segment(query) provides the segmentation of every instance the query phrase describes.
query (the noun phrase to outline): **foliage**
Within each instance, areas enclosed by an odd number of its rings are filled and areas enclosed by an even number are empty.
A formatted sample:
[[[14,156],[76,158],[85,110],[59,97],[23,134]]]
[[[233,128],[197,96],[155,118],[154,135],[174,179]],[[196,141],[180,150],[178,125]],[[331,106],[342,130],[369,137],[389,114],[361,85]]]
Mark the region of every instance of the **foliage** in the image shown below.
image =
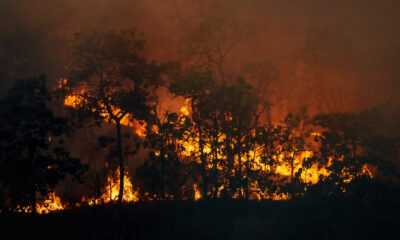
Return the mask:
[[[154,91],[161,83],[161,74],[164,68],[153,61],[149,62],[146,58],[142,57],[140,53],[143,47],[144,42],[138,38],[135,30],[117,32],[111,31],[102,33],[96,32],[81,33],[77,35],[77,45],[75,46],[74,57],[70,79],[64,87],[68,94],[72,94],[76,96],[75,106],[95,119],[99,125],[103,122],[107,122],[114,123],[116,127],[116,140],[115,151],[118,161],[120,176],[120,193],[117,201],[122,204],[123,194],[125,163],[126,155],[124,149],[121,129],[123,124],[130,126],[137,127],[132,122],[134,121],[145,120],[150,116],[153,109],[156,98]],[[134,153],[138,150],[140,142],[138,138],[132,138],[136,141],[135,144],[136,148],[130,152]]]
[[[188,184],[190,168],[189,164],[182,155],[182,152],[185,151],[183,144],[187,137],[187,132],[191,125],[190,120],[185,116],[180,116],[175,113],[166,113],[162,120],[155,116],[153,121],[149,121],[145,144],[145,147],[152,149],[143,165],[136,170],[136,175],[144,181],[143,187],[141,189],[143,193],[148,195],[150,199],[162,199],[181,198],[183,195],[182,189],[189,186]]]
[[[71,174],[78,181],[87,168],[87,166],[81,164],[79,159],[71,157],[68,151],[64,150],[62,136],[68,132],[68,122],[63,118],[54,116],[53,112],[47,105],[51,97],[45,85],[45,77],[35,79],[27,79],[17,80],[9,91],[6,97],[1,100],[0,121],[2,126],[0,134],[1,138],[0,142],[2,150],[0,154],[0,186],[5,193],[12,208],[30,206],[35,210],[36,194],[38,191],[43,197],[53,191],[59,181],[64,179],[67,174]]]

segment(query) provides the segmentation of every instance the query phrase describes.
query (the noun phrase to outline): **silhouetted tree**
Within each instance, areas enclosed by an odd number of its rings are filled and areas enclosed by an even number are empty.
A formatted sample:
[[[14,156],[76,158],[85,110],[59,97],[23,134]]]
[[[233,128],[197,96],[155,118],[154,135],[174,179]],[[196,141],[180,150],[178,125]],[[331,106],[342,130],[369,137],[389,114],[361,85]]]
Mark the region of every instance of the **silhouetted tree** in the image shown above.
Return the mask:
[[[258,120],[256,114],[258,103],[257,98],[254,94],[250,85],[243,78],[238,78],[236,82],[232,84],[224,83],[218,83],[210,70],[204,71],[198,71],[192,68],[184,77],[177,80],[170,85],[170,91],[178,96],[182,96],[190,100],[192,114],[191,115],[194,124],[193,133],[193,139],[198,145],[198,155],[201,165],[203,191],[207,197],[210,193],[212,197],[217,198],[220,187],[224,186],[226,193],[230,192],[231,196],[239,191],[239,196],[242,197],[242,191],[246,191],[246,198],[248,195],[248,179],[251,167],[250,161],[253,160],[248,154],[255,147],[251,132],[255,129]],[[248,161],[243,161],[247,154]]]
[[[17,80],[9,91],[5,98],[1,99],[0,104],[0,121],[2,126],[0,131],[0,143],[2,151],[0,153],[0,186],[6,194],[8,202],[12,208],[30,206],[31,210],[35,213],[36,201],[36,194],[40,192],[40,195],[45,196],[52,192],[59,181],[64,179],[67,174],[71,174],[78,181],[87,168],[87,166],[81,164],[79,159],[70,157],[69,152],[64,149],[63,144],[62,136],[68,133],[68,124],[66,119],[54,116],[52,110],[47,106],[51,98],[45,84],[45,77],[34,79],[29,79]]]
[[[270,61],[265,60],[258,62],[250,62],[243,65],[242,69],[248,82],[253,86],[255,94],[259,100],[260,107],[259,114],[263,114],[265,112],[268,125],[271,125],[272,119],[271,113],[273,104],[271,95],[273,95],[273,90],[271,85],[279,79],[280,75],[279,69]]]
[[[144,180],[144,187],[143,191],[150,194],[149,198],[166,199],[179,199],[182,195],[182,191],[189,178],[188,163],[187,157],[182,154],[185,152],[184,142],[187,141],[189,129],[191,125],[190,119],[184,115],[180,116],[175,113],[167,113],[160,119],[157,115],[152,120],[148,121],[146,139],[144,146],[152,149],[143,165],[137,169],[137,176]]]
[[[190,100],[191,116],[194,126],[190,137],[191,137],[192,142],[196,144],[196,151],[193,153],[194,161],[200,163],[200,168],[202,179],[202,185],[203,195],[206,199],[208,197],[209,179],[207,168],[209,163],[207,157],[207,153],[205,152],[206,142],[206,137],[204,131],[204,126],[206,119],[204,119],[199,109],[199,104],[203,98],[207,96],[215,87],[217,83],[215,78],[210,70],[197,69],[193,67],[185,71],[172,82],[169,87],[169,91],[177,96],[181,96]]]
[[[120,190],[118,200],[120,204],[123,199],[123,194],[125,163],[123,153],[122,132],[121,134],[122,121],[129,125],[133,119],[138,120],[145,120],[152,110],[155,98],[154,91],[161,81],[160,75],[163,68],[154,62],[150,62],[140,54],[144,41],[138,39],[135,31],[132,30],[128,31],[114,32],[112,31],[103,33],[97,32],[84,33],[77,35],[77,39],[78,43],[75,48],[74,55],[74,59],[71,71],[71,77],[66,86],[67,89],[77,96],[76,106],[85,111],[95,118],[99,123],[104,122],[110,122],[115,124],[116,130],[117,155],[119,161],[120,183]]]
[[[307,140],[311,133],[310,131],[308,117],[306,109],[302,109],[301,113],[295,114],[288,114],[285,118],[280,128],[279,139],[280,153],[283,159],[280,159],[280,163],[290,168],[290,182],[285,185],[287,189],[289,194],[293,197],[298,193],[304,191],[304,187],[301,181],[301,177],[302,173],[305,169],[303,169],[303,164],[307,159],[303,158],[304,154],[311,149]],[[304,168],[306,165],[304,163]]]
[[[259,194],[261,198],[266,197],[272,197],[276,193],[280,183],[278,179],[279,176],[275,173],[275,169],[279,162],[279,156],[281,152],[279,137],[280,135],[281,127],[277,126],[265,125],[261,125],[256,127],[255,132],[255,141],[258,147],[259,147],[258,152],[259,162],[255,164],[257,175],[253,178],[258,184],[259,190],[260,190]]]
[[[239,78],[232,84],[223,84],[220,89],[219,98],[220,104],[223,110],[223,118],[221,119],[222,131],[224,138],[223,150],[226,154],[227,165],[230,166],[226,171],[226,173],[234,171],[234,175],[228,181],[230,186],[233,187],[236,185],[238,191],[239,197],[243,196],[242,190],[244,193],[244,198],[248,197],[249,178],[251,174],[252,164],[254,160],[254,155],[250,157],[251,153],[255,146],[254,131],[258,123],[257,113],[258,101],[257,97],[254,93],[252,87],[243,78]]]
[[[226,81],[225,63],[229,54],[238,42],[240,38],[240,32],[239,25],[235,20],[212,16],[206,16],[196,24],[194,29],[190,30],[182,39],[182,52],[184,56],[188,57],[189,61],[195,59],[197,64],[201,64],[209,67],[215,70],[216,74],[221,81]]]
[[[396,170],[392,162],[393,157],[398,153],[398,142],[394,139],[383,134],[381,130],[381,113],[378,108],[374,108],[355,113],[334,113],[317,115],[314,119],[314,124],[323,129],[320,136],[316,139],[320,145],[319,151],[317,151],[317,157],[320,164],[328,167],[329,175],[321,178],[320,185],[325,186],[323,194],[341,194],[349,196],[355,194],[360,193],[361,185],[366,183],[374,176],[380,179],[379,175],[388,176],[394,175]],[[367,194],[367,191],[361,194]]]

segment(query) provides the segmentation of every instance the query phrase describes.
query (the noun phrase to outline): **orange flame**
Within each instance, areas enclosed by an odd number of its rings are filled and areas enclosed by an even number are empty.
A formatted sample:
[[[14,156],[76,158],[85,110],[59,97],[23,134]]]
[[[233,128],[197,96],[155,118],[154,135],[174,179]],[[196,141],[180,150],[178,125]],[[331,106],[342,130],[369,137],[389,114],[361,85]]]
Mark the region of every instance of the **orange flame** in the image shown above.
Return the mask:
[[[135,133],[139,136],[144,137],[146,132],[146,124],[144,121],[140,121],[133,118],[131,114],[126,114],[121,120],[121,124],[127,126],[131,127],[135,129]],[[66,96],[64,100],[64,104],[65,106],[69,106],[75,108],[77,108],[84,100],[82,96],[85,92],[84,88],[78,93]],[[111,119],[108,113],[101,113],[101,116],[104,117],[106,121],[110,121]],[[61,79],[59,83],[59,87],[63,87],[67,82],[67,79]],[[119,108],[112,108],[112,112],[115,116],[116,115],[121,111]]]
[[[119,192],[119,186],[120,188],[119,181],[120,176],[119,169],[114,173],[110,173],[107,178],[107,181],[103,188],[101,192],[103,193],[100,198],[96,199],[97,198],[92,198],[88,199],[82,198],[82,202],[84,202],[90,205],[95,205],[113,202],[115,202],[118,200]],[[129,174],[125,170],[124,179],[123,202],[135,202],[139,201],[139,195],[138,191],[134,191],[132,183]]]
[[[325,168],[320,168],[315,164],[308,168],[303,168],[303,160],[312,157],[312,151],[303,151],[299,154],[296,154],[293,165],[294,169],[283,162],[285,156],[281,153],[277,158],[278,166],[274,167],[274,172],[283,178],[289,178],[292,176],[292,172],[296,173],[302,170],[299,180],[305,183],[309,183],[314,184],[318,182],[321,175],[326,177],[331,173]],[[103,190],[104,193],[100,199],[83,199],[83,201],[89,203],[89,205],[112,202],[117,200],[119,192],[119,170],[115,175],[114,179],[111,175],[108,178],[107,183]],[[133,127],[139,136],[146,136],[146,123],[133,119],[131,115],[126,115],[121,121],[122,125]],[[125,172],[124,201],[127,202],[139,201],[138,192],[133,191],[129,176]],[[184,141],[182,143],[185,149],[182,154],[186,156],[191,156],[193,152],[199,151],[199,141],[194,137],[189,137]],[[260,193],[255,199],[270,198],[277,200],[284,200],[290,198],[288,195],[276,193],[271,197],[267,194],[261,193],[260,189],[256,185],[254,191]],[[65,98],[64,103],[65,105],[75,107],[83,100],[78,93],[77,95],[70,95]],[[180,110],[180,116],[189,116],[191,112],[191,106],[190,108],[191,99],[186,99]],[[268,169],[271,167],[261,162],[261,155],[257,151],[253,151],[249,155],[254,156],[254,160],[261,169]],[[203,198],[197,184],[194,184],[194,201]],[[205,153],[211,153],[211,146],[205,144],[203,149]],[[372,176],[371,172],[366,165],[363,169],[363,173]],[[317,132],[310,134],[313,136],[321,136],[321,134]],[[112,112],[118,113],[121,109],[115,108]],[[59,86],[66,83],[66,79],[63,79]],[[224,141],[224,136],[220,136],[219,142]],[[223,187],[222,185],[218,190],[218,197]],[[237,193],[232,197],[236,198],[240,195]],[[242,163],[246,163],[247,159],[242,159]],[[110,118],[104,114],[105,119]],[[219,153],[217,158],[222,158]],[[81,90],[81,94],[83,94],[85,90]],[[206,166],[210,168],[212,166]],[[236,159],[236,164],[238,164]]]
[[[61,201],[60,197],[56,196],[57,195],[53,192],[49,194],[48,199],[44,200],[42,203],[36,205],[36,211],[40,214],[47,214],[53,211],[57,211],[64,210],[65,208]]]
[[[54,211],[60,211],[65,209],[65,206],[61,203],[61,199],[54,193],[56,192],[52,192],[43,200],[38,202],[36,205],[35,209],[37,213],[42,214],[47,214]],[[22,207],[17,205],[16,212],[25,213],[31,213],[32,211],[32,207],[30,206]]]

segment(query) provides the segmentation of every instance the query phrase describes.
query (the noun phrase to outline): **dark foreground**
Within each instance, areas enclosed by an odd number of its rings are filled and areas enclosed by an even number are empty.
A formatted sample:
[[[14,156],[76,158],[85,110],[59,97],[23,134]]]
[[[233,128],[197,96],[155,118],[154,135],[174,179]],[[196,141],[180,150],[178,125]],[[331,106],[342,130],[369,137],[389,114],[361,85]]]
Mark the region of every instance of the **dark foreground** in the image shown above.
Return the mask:
[[[6,214],[0,215],[2,235],[11,234],[8,239],[153,239],[399,239],[400,229],[400,213],[398,204],[389,203],[371,204],[367,202],[333,199],[315,201],[305,200],[271,202],[247,202],[236,200],[201,201],[197,202],[142,202],[120,207],[112,205],[88,208],[79,208],[47,215],[36,215]]]

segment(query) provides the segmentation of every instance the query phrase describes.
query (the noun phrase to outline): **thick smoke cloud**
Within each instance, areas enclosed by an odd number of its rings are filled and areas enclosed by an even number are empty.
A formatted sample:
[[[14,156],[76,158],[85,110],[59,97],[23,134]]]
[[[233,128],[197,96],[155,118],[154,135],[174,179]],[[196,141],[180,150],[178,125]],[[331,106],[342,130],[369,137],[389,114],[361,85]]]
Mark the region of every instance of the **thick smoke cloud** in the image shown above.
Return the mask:
[[[147,42],[146,52],[151,57],[161,60],[180,60],[182,42],[202,19],[213,16],[236,23],[241,34],[237,40],[225,63],[226,71],[236,75],[242,74],[241,67],[244,63],[268,60],[277,66],[280,72],[280,80],[274,83],[274,92],[277,104],[284,102],[285,111],[293,110],[300,105],[309,105],[315,111],[353,110],[380,103],[398,104],[400,51],[400,31],[398,27],[400,4],[396,1],[264,1],[257,0],[247,1],[205,1],[193,0],[189,1],[173,0],[164,1],[92,0],[79,1],[75,0],[39,0],[34,2],[26,0],[4,0],[0,3],[2,52],[6,55],[2,61],[17,68],[21,66],[12,77],[46,74],[53,80],[63,75],[67,64],[74,33],[94,29],[111,29],[138,28]],[[22,57],[23,63],[7,63],[13,60],[7,54],[15,58]]]

